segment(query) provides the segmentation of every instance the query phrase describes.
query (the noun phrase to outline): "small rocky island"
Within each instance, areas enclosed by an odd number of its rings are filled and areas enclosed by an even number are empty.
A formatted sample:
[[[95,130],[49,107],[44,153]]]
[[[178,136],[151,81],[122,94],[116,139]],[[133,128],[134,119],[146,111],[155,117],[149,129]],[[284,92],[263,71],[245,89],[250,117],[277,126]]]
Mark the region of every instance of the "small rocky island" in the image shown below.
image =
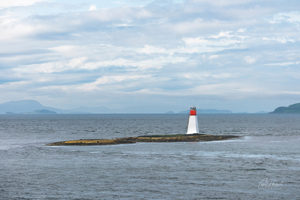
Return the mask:
[[[77,145],[83,146],[92,145],[107,145],[126,144],[130,144],[140,142],[198,142],[215,141],[226,140],[235,138],[239,138],[241,136],[227,135],[215,135],[195,134],[179,134],[175,135],[152,135],[133,137],[120,138],[112,139],[85,139],[75,140],[56,142],[48,144],[46,145],[51,146],[56,146]]]
[[[283,114],[289,114],[289,113],[291,114],[296,113],[300,114],[300,103],[295,103],[297,104],[293,104],[287,107],[280,107],[276,108],[273,112],[270,113],[273,114],[278,114],[276,113]]]

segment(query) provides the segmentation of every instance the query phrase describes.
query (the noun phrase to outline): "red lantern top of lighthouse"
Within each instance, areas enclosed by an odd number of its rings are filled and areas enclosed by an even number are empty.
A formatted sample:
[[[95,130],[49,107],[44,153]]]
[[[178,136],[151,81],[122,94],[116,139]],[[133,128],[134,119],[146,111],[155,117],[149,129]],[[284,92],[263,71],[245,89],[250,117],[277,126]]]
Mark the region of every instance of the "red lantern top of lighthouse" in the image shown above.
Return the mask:
[[[197,115],[196,111],[196,107],[194,106],[195,107],[191,107],[190,110],[190,115]]]

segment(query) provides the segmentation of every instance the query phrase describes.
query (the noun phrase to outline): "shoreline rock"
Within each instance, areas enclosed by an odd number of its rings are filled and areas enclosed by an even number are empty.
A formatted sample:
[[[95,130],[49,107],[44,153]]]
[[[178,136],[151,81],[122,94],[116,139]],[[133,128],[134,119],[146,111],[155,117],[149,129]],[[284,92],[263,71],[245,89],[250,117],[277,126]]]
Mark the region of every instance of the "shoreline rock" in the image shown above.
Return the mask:
[[[241,136],[229,135],[215,135],[193,134],[178,134],[176,135],[152,135],[133,137],[120,138],[110,139],[87,139],[73,140],[56,142],[47,144],[47,146],[65,146],[76,145],[80,146],[95,145],[107,145],[126,144],[130,144],[140,142],[188,142],[215,141],[226,140],[235,138],[239,138]]]

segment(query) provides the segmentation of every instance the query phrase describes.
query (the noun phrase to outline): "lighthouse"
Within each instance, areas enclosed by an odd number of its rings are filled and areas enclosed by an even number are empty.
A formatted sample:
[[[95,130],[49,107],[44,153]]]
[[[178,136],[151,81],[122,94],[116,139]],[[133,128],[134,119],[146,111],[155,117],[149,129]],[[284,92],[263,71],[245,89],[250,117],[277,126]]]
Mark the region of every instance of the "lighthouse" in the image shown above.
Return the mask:
[[[198,134],[199,132],[198,124],[197,115],[196,107],[194,106],[195,107],[191,107],[190,110],[190,114],[189,119],[187,133],[185,134]]]

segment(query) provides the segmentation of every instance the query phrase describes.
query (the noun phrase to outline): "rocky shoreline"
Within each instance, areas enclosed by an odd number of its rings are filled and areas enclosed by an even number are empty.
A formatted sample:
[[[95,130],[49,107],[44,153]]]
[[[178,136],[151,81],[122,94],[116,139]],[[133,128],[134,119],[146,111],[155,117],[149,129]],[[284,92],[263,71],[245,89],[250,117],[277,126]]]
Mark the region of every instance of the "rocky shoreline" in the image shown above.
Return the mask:
[[[239,138],[241,136],[229,135],[214,135],[194,134],[179,134],[175,135],[152,135],[133,137],[120,138],[112,139],[83,139],[77,140],[63,141],[51,143],[47,144],[47,146],[62,146],[77,145],[81,146],[94,145],[107,145],[126,144],[130,144],[140,142],[198,142],[215,141],[226,140],[235,138]]]

